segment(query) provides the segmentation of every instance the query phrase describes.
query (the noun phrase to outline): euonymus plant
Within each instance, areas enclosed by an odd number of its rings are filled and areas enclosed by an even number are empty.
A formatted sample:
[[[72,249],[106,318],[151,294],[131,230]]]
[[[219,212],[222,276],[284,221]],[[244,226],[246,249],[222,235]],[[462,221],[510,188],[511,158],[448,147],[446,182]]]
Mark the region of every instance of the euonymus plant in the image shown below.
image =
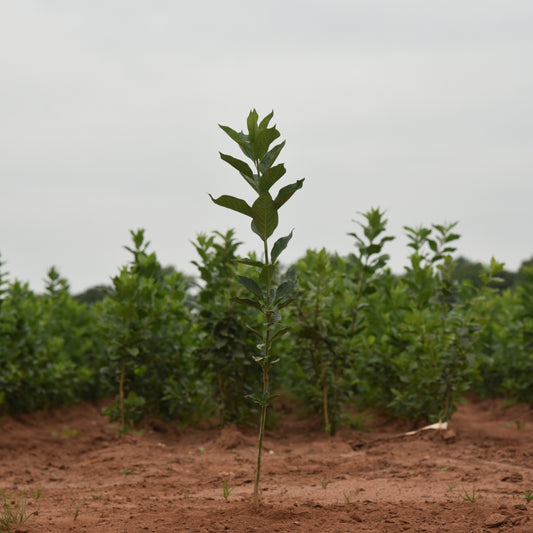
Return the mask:
[[[148,253],[149,242],[145,241],[144,230],[131,231],[134,248],[125,247],[133,256],[131,262],[120,270],[119,274],[113,278],[113,288],[101,305],[101,311],[104,319],[102,333],[107,343],[108,369],[107,374],[118,382],[118,394],[115,402],[103,410],[104,414],[121,422],[121,433],[126,432],[147,414],[161,413],[165,405],[172,414],[181,414],[188,408],[191,384],[188,360],[186,355],[188,312],[184,305],[186,284],[179,273],[165,273],[154,252]],[[181,405],[179,410],[173,406],[179,401]]]
[[[238,280],[238,275],[254,269],[236,263],[237,251],[241,243],[236,240],[234,230],[229,230],[224,234],[217,231],[210,235],[199,234],[194,245],[199,256],[198,261],[192,261],[200,272],[201,281],[194,305],[197,330],[192,356],[195,362],[196,370],[199,379],[208,386],[216,411],[216,415],[222,424],[247,422],[258,413],[258,406],[250,402],[244,402],[243,398],[255,390],[254,385],[261,373],[259,366],[248,355],[256,343],[248,328],[252,324],[260,325],[260,316],[255,309],[242,306],[235,301],[235,297],[242,295],[243,290]]]
[[[298,379],[291,387],[305,400],[307,406],[318,410],[322,415],[325,428],[332,436],[342,423],[351,423],[350,417],[343,407],[353,399],[354,385],[362,383],[354,369],[363,361],[364,340],[371,336],[371,307],[368,302],[369,296],[379,290],[379,280],[383,275],[389,256],[383,252],[384,245],[394,237],[384,235],[387,223],[382,210],[375,208],[363,214],[365,221],[360,223],[362,234],[350,233],[356,240],[357,254],[350,254],[344,259],[323,249],[319,251],[308,250],[305,257],[299,259],[295,265],[301,293],[292,307],[290,315],[294,325],[294,336],[299,341],[290,345],[289,350],[295,359]]]
[[[256,309],[263,314],[263,327],[261,332],[254,328],[250,328],[260,341],[257,347],[259,351],[253,356],[256,362],[261,366],[263,379],[261,395],[249,395],[261,408],[257,464],[254,488],[254,503],[258,505],[262,447],[267,410],[273,398],[269,385],[269,372],[272,364],[276,363],[271,351],[273,343],[288,331],[280,325],[281,317],[280,310],[291,302],[296,293],[296,279],[290,275],[278,284],[275,277],[279,256],[286,247],[292,236],[292,230],[287,236],[277,239],[270,248],[269,239],[277,228],[279,219],[278,211],[303,184],[303,178],[283,187],[273,196],[270,189],[287,173],[283,164],[275,164],[286,141],[270,146],[281,136],[275,126],[268,127],[274,113],[272,112],[260,121],[256,111],[252,110],[248,115],[247,124],[248,133],[238,132],[226,126],[220,126],[239,147],[252,166],[240,159],[220,153],[222,159],[236,169],[257,195],[251,206],[246,200],[227,195],[223,195],[215,199],[211,196],[214,203],[242,214],[250,218],[252,231],[261,239],[263,247],[263,260],[249,259],[240,259],[239,262],[254,267],[257,271],[255,278],[239,275],[238,280],[250,293],[250,298],[235,298],[239,303]]]

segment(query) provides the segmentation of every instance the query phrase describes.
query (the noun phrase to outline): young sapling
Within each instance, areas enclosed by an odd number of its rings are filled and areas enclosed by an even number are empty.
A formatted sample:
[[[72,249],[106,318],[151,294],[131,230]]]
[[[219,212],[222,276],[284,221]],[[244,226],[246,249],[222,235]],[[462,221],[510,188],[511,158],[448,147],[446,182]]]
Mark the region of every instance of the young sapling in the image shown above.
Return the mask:
[[[267,410],[274,397],[270,392],[269,375],[271,366],[276,362],[271,351],[273,343],[288,331],[280,326],[281,316],[280,310],[291,302],[296,295],[296,278],[290,273],[278,284],[275,278],[279,256],[292,237],[292,230],[287,236],[279,238],[270,248],[269,240],[278,226],[279,218],[278,211],[303,184],[303,179],[282,187],[274,198],[269,190],[287,173],[283,164],[274,164],[285,144],[285,141],[271,147],[280,134],[275,126],[268,127],[274,113],[272,112],[260,121],[255,109],[248,114],[247,125],[248,133],[238,132],[226,126],[219,126],[239,147],[248,160],[252,162],[253,169],[247,162],[229,155],[220,153],[221,158],[239,172],[241,176],[252,188],[257,196],[251,205],[243,199],[228,195],[223,195],[217,198],[210,196],[214,203],[247,216],[251,219],[251,229],[262,241],[262,260],[240,258],[239,262],[257,269],[257,277],[238,276],[239,281],[250,294],[250,298],[234,298],[241,304],[254,308],[263,315],[263,330],[249,329],[259,338],[258,351],[253,357],[262,369],[262,389],[260,394],[249,397],[260,406],[260,419],[258,451],[253,501],[257,506],[259,502],[259,486],[262,450]]]

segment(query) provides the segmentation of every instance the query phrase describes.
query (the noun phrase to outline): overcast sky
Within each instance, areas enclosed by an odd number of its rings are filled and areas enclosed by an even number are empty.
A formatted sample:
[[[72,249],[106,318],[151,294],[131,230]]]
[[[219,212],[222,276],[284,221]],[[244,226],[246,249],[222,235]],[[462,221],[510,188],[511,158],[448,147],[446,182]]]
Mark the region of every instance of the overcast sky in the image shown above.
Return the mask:
[[[162,1],[154,0],[3,0],[0,4],[0,252],[10,274],[40,292],[47,270],[53,265],[69,280],[73,293],[110,280],[130,258],[122,246],[130,244],[129,229],[144,228],[161,262],[193,274],[196,255],[191,242],[198,233],[235,228],[246,252],[261,249],[259,240],[249,229],[249,219],[213,204],[207,195],[233,194],[250,200],[254,194],[241,177],[219,158],[218,151],[240,155],[217,124],[244,130],[249,109],[256,108],[261,117],[274,109],[274,120],[287,144],[279,159],[288,169],[282,185],[306,177],[304,187],[281,209],[277,238],[295,228],[293,239],[281,259],[294,260],[311,247],[344,253],[352,252],[356,213],[378,206],[387,211],[389,233],[399,237],[389,247],[393,270],[401,272],[408,255],[402,227],[459,221],[459,255],[487,263],[493,255],[513,270],[533,255],[533,3],[529,0],[264,0]]]

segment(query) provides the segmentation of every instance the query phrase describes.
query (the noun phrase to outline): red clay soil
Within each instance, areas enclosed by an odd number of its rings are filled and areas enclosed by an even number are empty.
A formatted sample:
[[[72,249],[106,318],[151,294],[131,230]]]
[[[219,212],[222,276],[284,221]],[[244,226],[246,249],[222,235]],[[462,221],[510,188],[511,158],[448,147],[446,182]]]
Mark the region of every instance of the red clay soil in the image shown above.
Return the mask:
[[[0,419],[0,490],[11,494],[11,506],[18,506],[23,489],[30,495],[25,513],[38,512],[12,530],[22,532],[230,532],[241,533],[286,532],[319,533],[386,532],[533,532],[533,502],[529,504],[524,494],[533,492],[533,408],[525,404],[503,409],[500,402],[471,400],[455,414],[448,430],[426,430],[410,436],[402,434],[413,428],[407,423],[371,418],[364,431],[342,430],[332,439],[322,432],[316,419],[300,420],[287,405],[281,423],[266,436],[262,478],[262,503],[258,509],[251,503],[257,437],[255,428],[177,429],[172,425],[156,421],[144,422],[144,433],[131,433],[121,437],[100,413],[102,405],[85,404],[50,411]],[[223,492],[224,484],[232,489],[226,502]],[[35,490],[42,489],[41,498],[34,500]]]

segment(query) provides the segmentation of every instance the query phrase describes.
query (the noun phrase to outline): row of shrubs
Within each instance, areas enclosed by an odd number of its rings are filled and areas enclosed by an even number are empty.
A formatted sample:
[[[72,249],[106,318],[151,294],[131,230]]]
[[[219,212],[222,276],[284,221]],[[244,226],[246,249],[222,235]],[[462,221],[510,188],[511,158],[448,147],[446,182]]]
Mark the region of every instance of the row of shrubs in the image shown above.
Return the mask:
[[[433,421],[448,420],[467,391],[524,402],[533,399],[533,268],[524,264],[513,286],[503,290],[497,284],[503,265],[494,260],[472,279],[458,279],[455,244],[459,237],[453,224],[405,229],[411,251],[409,262],[402,275],[392,273],[388,265],[386,223],[382,210],[372,209],[362,215],[357,232],[353,232],[354,252],[345,257],[323,250],[310,250],[292,266],[299,282],[299,296],[283,311],[290,331],[275,344],[279,360],[272,372],[273,387],[298,402],[307,413],[320,413],[325,429],[333,434],[340,425],[352,423],[354,410],[377,406],[394,416]],[[0,263],[0,413],[40,410],[87,400],[116,397],[105,413],[126,428],[148,415],[188,424],[205,418],[224,423],[255,423],[255,403],[246,397],[261,388],[261,369],[251,356],[256,344],[251,328],[260,328],[258,312],[233,300],[244,292],[236,277],[250,267],[234,261],[241,246],[233,231],[198,236],[194,243],[197,253],[197,279],[161,265],[141,230],[132,232],[131,261],[120,270],[106,290],[91,290],[91,304],[71,295],[68,283],[54,268],[49,270],[45,294],[37,295],[22,281],[9,282]]]

